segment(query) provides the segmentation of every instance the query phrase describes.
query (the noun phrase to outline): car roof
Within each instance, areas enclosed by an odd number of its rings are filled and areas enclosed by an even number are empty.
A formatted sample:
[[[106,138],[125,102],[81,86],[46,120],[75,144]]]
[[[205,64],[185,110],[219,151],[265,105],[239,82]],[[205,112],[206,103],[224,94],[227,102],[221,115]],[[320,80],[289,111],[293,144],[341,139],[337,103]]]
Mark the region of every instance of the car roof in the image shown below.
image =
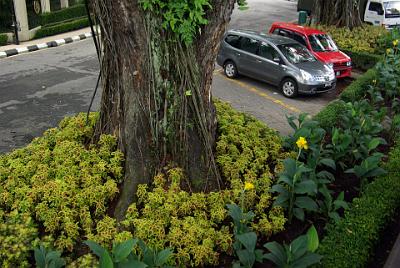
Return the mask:
[[[282,22],[276,22],[271,26],[274,28],[279,28],[291,30],[305,35],[318,34],[324,34],[326,33],[320,30],[292,23]]]
[[[292,44],[297,42],[292,39],[287,37],[277,35],[269,34],[262,33],[250,30],[231,30],[227,32],[228,36],[230,34],[236,34],[249,37],[256,38],[259,40],[264,41],[268,41],[275,45],[288,44]]]

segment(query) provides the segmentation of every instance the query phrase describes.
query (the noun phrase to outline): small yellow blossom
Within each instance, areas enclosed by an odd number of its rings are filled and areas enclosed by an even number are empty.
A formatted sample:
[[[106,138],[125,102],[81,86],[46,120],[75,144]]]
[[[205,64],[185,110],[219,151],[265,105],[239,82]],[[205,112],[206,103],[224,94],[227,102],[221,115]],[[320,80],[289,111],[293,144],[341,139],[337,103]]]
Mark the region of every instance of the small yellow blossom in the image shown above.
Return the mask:
[[[297,141],[296,143],[299,149],[309,150],[308,149],[308,145],[307,141],[304,137],[300,137]]]
[[[375,78],[372,82],[374,86],[375,84],[376,86],[377,81]]]
[[[253,183],[247,182],[245,182],[244,189],[245,190],[247,191],[252,190],[255,188]]]
[[[397,39],[393,41],[393,46],[396,47],[398,46],[399,42],[399,40]]]
[[[386,48],[386,54],[390,54],[392,50],[393,49],[388,48],[387,50]]]

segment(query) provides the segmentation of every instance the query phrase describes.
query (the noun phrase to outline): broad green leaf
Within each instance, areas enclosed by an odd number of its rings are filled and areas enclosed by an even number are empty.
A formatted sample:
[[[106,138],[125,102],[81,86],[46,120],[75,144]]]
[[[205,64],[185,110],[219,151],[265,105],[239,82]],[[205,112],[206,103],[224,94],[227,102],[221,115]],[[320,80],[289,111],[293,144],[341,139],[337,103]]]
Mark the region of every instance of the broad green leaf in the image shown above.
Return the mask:
[[[274,241],[275,242],[271,242],[264,244],[264,248],[268,249],[271,253],[269,254],[264,255],[264,257],[272,261],[279,266],[283,266],[286,262],[287,256],[285,251],[283,247],[278,243]],[[271,254],[273,256],[273,260],[271,256]]]
[[[296,184],[294,189],[296,194],[304,194],[309,193],[307,194],[312,194],[317,192],[317,187],[316,183],[312,180],[307,180]]]
[[[43,246],[41,244],[40,248],[35,248],[34,251],[34,255],[36,263],[36,266],[39,268],[45,268],[46,264],[45,257],[45,250]]]
[[[290,245],[290,249],[292,253],[295,258],[296,259],[302,256],[307,252],[308,246],[308,240],[306,235],[301,235],[293,241],[292,242]]]
[[[318,206],[314,200],[309,197],[305,196],[303,197],[297,197],[295,201],[295,205],[300,208],[306,209],[310,211],[316,211],[318,210]]]
[[[289,175],[288,176],[292,177],[296,174],[297,166],[296,161],[294,159],[290,158],[286,159],[283,162],[285,170],[285,173]]]
[[[271,188],[271,192],[285,193],[289,191],[286,188],[279,184],[277,184],[275,185]]]
[[[93,241],[87,240],[89,241],[85,241],[84,244],[85,244],[90,248],[93,253],[99,257],[101,257],[101,256],[105,250],[104,248],[97,243]]]
[[[171,256],[173,252],[172,249],[164,249],[158,253],[156,258],[155,263],[157,266],[161,266],[165,264]]]
[[[322,258],[322,256],[314,253],[307,253],[306,255],[301,258],[298,259],[293,262],[292,267],[301,268],[306,268],[318,263],[319,263]]]
[[[114,265],[111,257],[108,252],[109,251],[104,250],[100,257],[99,262],[99,264],[100,268],[114,268]]]
[[[249,233],[240,234],[235,237],[242,243],[242,244],[247,250],[251,251],[251,252],[255,250],[257,239],[257,235],[253,232],[247,232]]]
[[[313,252],[314,252],[318,249],[319,243],[318,234],[316,229],[313,224],[308,231],[307,233],[308,245],[308,251]]]
[[[336,170],[336,165],[334,160],[333,159],[325,158],[320,160],[320,164],[324,165],[333,169]]]
[[[294,208],[293,211],[294,216],[298,219],[302,221],[304,221],[305,217],[304,210],[301,208]]]
[[[242,217],[242,210],[235,204],[229,204],[227,205],[228,209],[228,212],[229,214],[235,222],[240,222],[240,221]]]
[[[253,267],[253,266],[255,262],[255,258],[254,251],[250,251],[245,249],[237,251],[236,252],[236,253],[241,263],[245,265],[245,267]]]
[[[119,262],[126,259],[132,250],[137,241],[136,239],[130,239],[128,240],[123,242],[116,245],[113,249],[113,251],[114,261],[118,263]]]
[[[118,264],[118,268],[145,268],[149,266],[143,262],[142,262],[138,260],[131,259],[127,260]]]
[[[369,151],[376,149],[381,143],[381,139],[379,138],[374,138],[369,142],[368,147]]]

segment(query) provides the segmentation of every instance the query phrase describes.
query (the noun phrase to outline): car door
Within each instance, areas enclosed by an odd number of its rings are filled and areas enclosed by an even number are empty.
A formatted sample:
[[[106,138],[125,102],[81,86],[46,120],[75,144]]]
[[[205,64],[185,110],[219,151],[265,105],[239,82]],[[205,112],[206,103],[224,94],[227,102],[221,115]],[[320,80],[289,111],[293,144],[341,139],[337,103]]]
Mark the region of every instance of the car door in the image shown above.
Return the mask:
[[[365,16],[364,20],[373,24],[374,25],[381,25],[383,22],[384,12],[382,4],[378,2],[376,2],[370,1],[372,2],[369,2],[365,12]]]
[[[237,66],[239,73],[243,74],[244,75],[252,77],[257,78],[256,72],[257,74],[257,72],[255,64],[259,45],[259,41],[253,38],[247,37],[242,36],[240,39],[239,44],[240,51],[238,51],[237,60],[238,58]]]
[[[257,76],[262,80],[275,85],[279,84],[284,72],[283,67],[281,64],[282,60],[279,54],[276,49],[266,42],[261,42],[258,52],[258,56],[256,60],[256,64]]]

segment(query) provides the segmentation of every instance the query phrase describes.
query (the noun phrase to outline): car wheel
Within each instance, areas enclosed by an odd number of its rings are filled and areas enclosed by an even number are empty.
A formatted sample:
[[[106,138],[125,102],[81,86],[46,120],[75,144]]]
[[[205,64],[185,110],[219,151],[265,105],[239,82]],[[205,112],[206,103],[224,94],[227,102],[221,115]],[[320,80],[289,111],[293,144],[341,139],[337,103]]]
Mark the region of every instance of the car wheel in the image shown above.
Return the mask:
[[[284,96],[289,98],[293,98],[297,96],[298,92],[298,86],[296,82],[296,81],[290,78],[285,78],[281,83],[280,88]]]
[[[231,78],[236,78],[238,75],[238,73],[236,65],[233,61],[227,61],[224,66],[224,72],[227,77],[233,79]]]

